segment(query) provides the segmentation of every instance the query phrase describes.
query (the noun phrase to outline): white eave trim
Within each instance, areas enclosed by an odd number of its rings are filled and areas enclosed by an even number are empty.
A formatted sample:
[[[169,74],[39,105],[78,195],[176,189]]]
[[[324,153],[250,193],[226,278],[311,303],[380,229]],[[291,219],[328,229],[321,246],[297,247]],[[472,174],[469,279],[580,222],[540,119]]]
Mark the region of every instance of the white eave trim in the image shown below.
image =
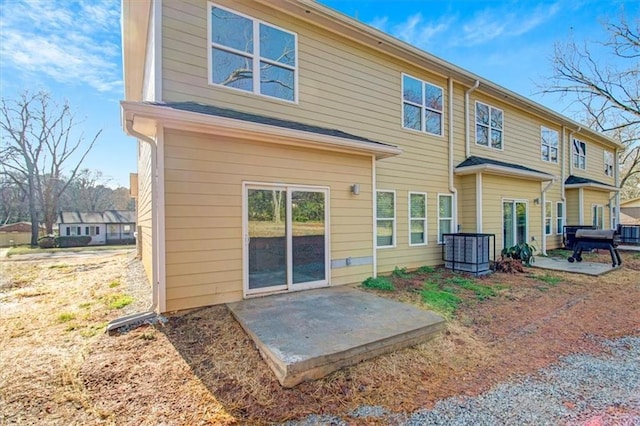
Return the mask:
[[[157,122],[161,123],[164,127],[202,133],[253,139],[257,139],[263,142],[269,142],[311,148],[354,153],[373,154],[378,159],[386,158],[401,154],[403,150],[394,146],[380,145],[372,143],[276,126],[176,109],[169,107],[146,104],[138,102],[121,101],[121,106],[123,123],[129,120],[133,120],[136,130],[150,137],[154,137]]]
[[[455,170],[455,174],[460,176],[479,173],[485,173],[516,177],[524,179],[543,181],[554,181],[558,179],[553,175],[540,172],[522,170],[514,168],[492,164],[479,164],[481,165],[468,166],[457,168]]]
[[[602,184],[594,183],[580,183],[576,184],[565,184],[565,189],[572,189],[587,188],[604,191],[609,192],[618,192],[621,190],[615,187]]]

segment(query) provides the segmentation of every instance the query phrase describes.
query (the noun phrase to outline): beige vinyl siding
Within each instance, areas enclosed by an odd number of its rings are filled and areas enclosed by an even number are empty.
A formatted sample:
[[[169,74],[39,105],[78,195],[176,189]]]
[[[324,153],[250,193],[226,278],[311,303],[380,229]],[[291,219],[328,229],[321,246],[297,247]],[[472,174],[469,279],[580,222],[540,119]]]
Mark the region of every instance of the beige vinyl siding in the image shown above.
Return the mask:
[[[574,138],[586,143],[586,170],[575,168],[572,169],[572,174],[579,177],[588,178],[608,185],[615,186],[615,180],[613,176],[606,176],[604,172],[604,151],[615,152],[614,150],[596,142],[592,139],[583,136],[574,134],[569,141],[571,141],[568,145],[568,155],[570,160],[572,161],[572,142]]]
[[[572,226],[573,225],[580,225],[580,220],[579,189],[566,189],[566,206],[567,212],[566,221],[566,225]]]
[[[153,273],[153,255],[152,238],[153,234],[152,211],[152,153],[150,146],[146,143],[138,142],[138,176],[137,181],[138,185],[137,206],[137,223],[138,231],[137,244],[141,245],[140,253],[142,263],[150,282],[152,281]]]
[[[596,191],[585,188],[584,191],[584,203],[585,221],[585,225],[593,225],[593,205],[599,205],[603,206],[603,224],[604,229],[608,229],[611,227],[610,214],[610,209],[607,205],[612,194],[602,191]]]
[[[243,298],[242,227],[242,182],[279,183],[329,187],[330,229],[331,260],[373,256],[372,180],[372,157],[295,148],[171,130],[165,133],[165,182],[167,310],[175,310],[239,300]],[[373,264],[332,269],[330,284],[335,285],[360,282],[373,274]],[[350,186],[355,183],[360,184],[360,194],[356,197],[350,193]]]
[[[476,207],[476,175],[467,175],[456,178],[457,187],[459,190],[459,204],[458,208],[459,220],[459,225],[461,226],[462,232],[468,232],[473,233],[477,232]]]

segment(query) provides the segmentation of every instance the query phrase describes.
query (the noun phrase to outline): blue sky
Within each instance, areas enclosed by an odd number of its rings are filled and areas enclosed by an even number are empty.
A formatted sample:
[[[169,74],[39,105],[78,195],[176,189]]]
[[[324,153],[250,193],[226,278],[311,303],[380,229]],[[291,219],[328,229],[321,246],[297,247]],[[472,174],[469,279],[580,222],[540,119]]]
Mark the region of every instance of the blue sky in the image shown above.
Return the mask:
[[[581,44],[585,40],[604,40],[603,22],[618,18],[623,10],[627,18],[640,17],[640,3],[636,0],[583,1],[579,0],[559,0],[555,2],[506,1],[376,0],[320,0],[326,5],[373,26],[459,66],[565,114],[572,115],[572,111],[554,95],[540,96],[538,86],[550,73],[550,59],[555,43],[573,40]],[[60,101],[67,99],[81,123],[77,130],[90,140],[99,129],[104,129],[100,139],[85,161],[83,166],[100,171],[112,178],[111,186],[128,186],[128,174],[136,170],[136,146],[134,140],[125,136],[121,129],[118,103],[123,97],[122,70],[120,38],[120,0],[0,0],[0,94],[3,98],[14,99],[25,90],[35,91],[44,90]]]

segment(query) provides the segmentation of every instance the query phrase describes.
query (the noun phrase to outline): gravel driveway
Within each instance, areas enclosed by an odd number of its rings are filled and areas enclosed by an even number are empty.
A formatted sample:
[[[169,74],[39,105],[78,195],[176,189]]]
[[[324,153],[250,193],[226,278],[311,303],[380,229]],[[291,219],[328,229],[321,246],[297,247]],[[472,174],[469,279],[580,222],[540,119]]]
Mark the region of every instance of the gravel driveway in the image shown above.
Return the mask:
[[[565,356],[560,362],[540,371],[536,375],[523,377],[497,385],[489,391],[475,397],[453,397],[437,402],[432,410],[423,409],[410,413],[390,413],[380,407],[363,406],[351,413],[351,418],[344,419],[337,417],[312,415],[303,420],[283,423],[288,426],[333,425],[346,425],[356,419],[394,425],[579,425],[599,426],[610,425],[640,426],[640,337],[626,337],[616,340],[603,342],[609,354],[598,356],[583,354]]]

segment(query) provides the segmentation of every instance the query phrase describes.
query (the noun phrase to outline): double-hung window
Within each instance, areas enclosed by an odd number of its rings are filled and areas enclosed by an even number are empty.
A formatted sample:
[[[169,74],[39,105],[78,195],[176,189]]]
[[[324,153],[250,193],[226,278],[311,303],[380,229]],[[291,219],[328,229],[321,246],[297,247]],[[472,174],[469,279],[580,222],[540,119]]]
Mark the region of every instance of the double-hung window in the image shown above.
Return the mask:
[[[420,193],[410,192],[409,195],[409,245],[413,246],[418,245],[427,245],[427,231],[426,208],[427,193]]]
[[[572,150],[573,166],[576,168],[586,170],[586,143],[574,138],[573,143]]]
[[[496,149],[503,150],[503,111],[478,101],[476,103],[476,144]]]
[[[453,196],[448,194],[438,194],[438,243],[444,243],[442,236],[444,234],[453,232]]]
[[[604,206],[600,205],[593,205],[592,208],[592,222],[593,226],[597,229],[603,229],[604,225]]]
[[[557,202],[556,205],[556,234],[559,235],[563,234],[564,230],[564,202]]]
[[[554,163],[558,163],[558,139],[559,141],[558,131],[544,127],[541,127],[541,152],[542,160],[545,161]]]
[[[296,84],[297,76],[297,39],[296,34],[211,3],[209,14],[210,83],[253,93],[295,102],[297,98]]]
[[[546,202],[545,203],[545,235],[551,235],[553,231],[552,230],[552,202],[548,201]]]
[[[377,238],[376,245],[378,248],[391,247],[395,247],[395,217],[396,213],[395,208],[395,191],[379,190],[377,192],[376,205],[376,234]]]
[[[443,127],[443,89],[432,84],[407,75],[403,74],[402,79],[403,103],[403,127],[409,129],[420,131],[441,136]]]
[[[612,177],[614,172],[614,156],[612,152],[608,151],[604,151],[604,172],[606,176]]]

